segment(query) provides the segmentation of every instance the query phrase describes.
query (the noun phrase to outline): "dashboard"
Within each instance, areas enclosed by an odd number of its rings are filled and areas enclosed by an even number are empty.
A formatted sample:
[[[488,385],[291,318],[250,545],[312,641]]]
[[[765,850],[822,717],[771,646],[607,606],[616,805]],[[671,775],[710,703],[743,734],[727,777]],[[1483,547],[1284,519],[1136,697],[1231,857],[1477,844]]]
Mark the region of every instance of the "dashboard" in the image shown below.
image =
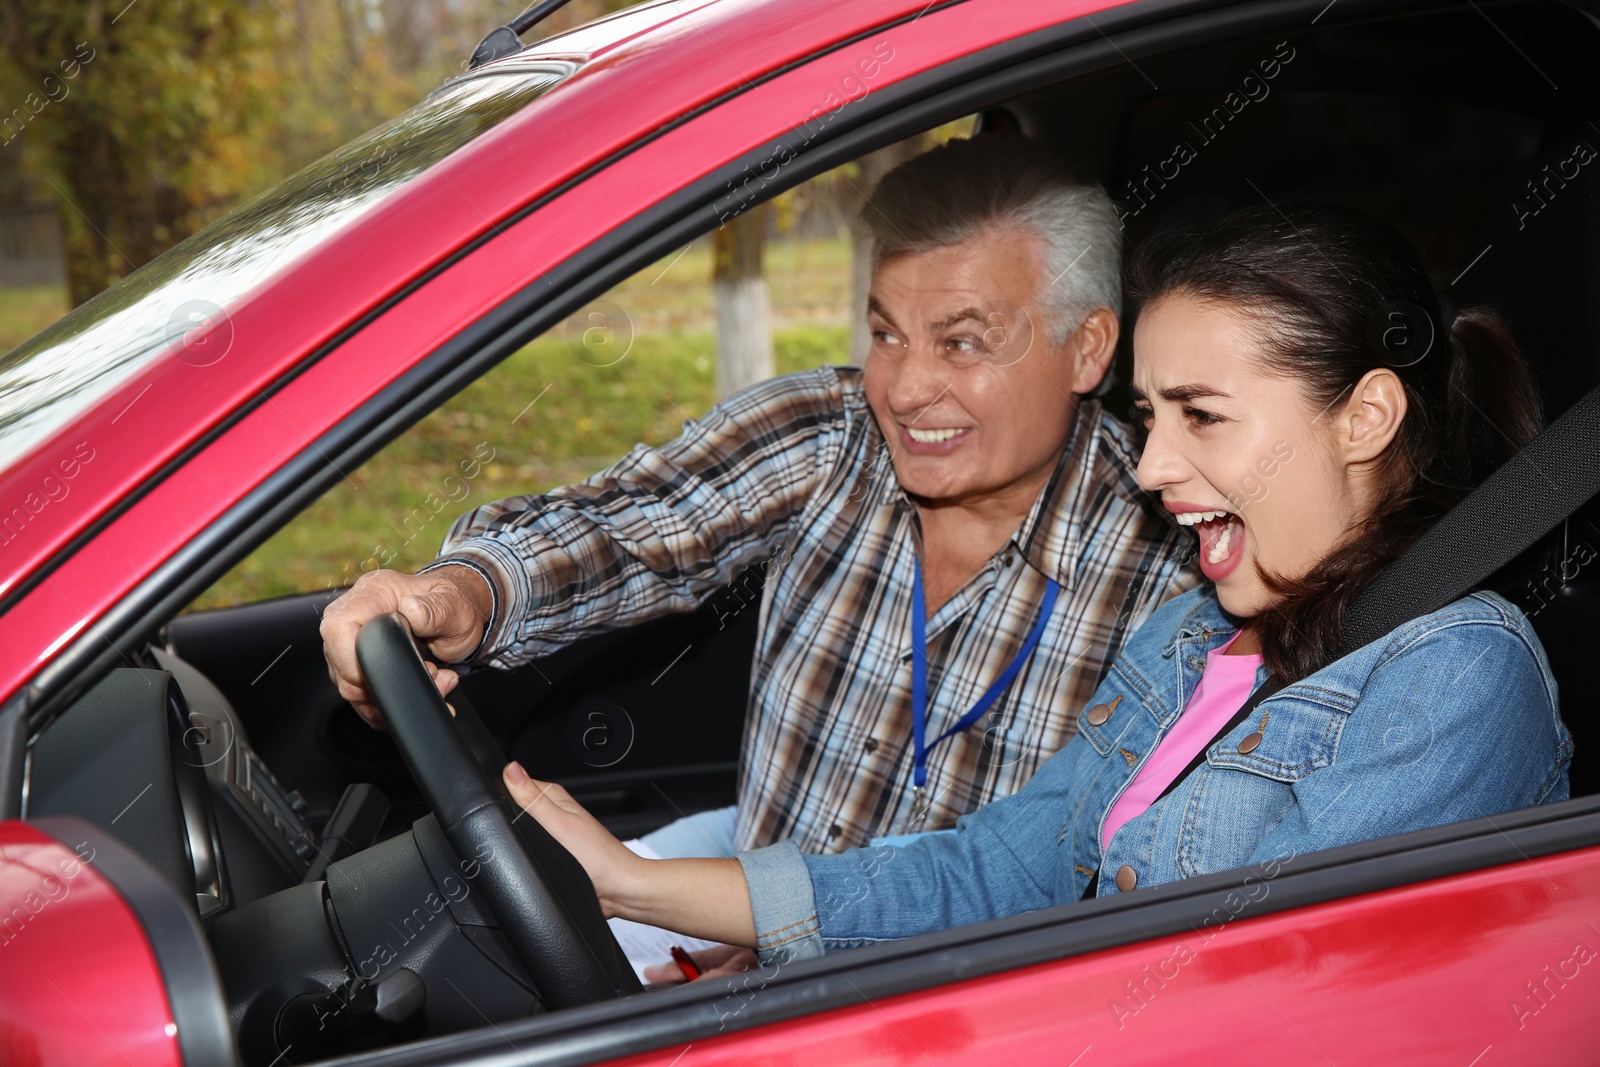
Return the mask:
[[[296,1063],[482,1025],[483,1018],[512,1019],[544,1010],[540,997],[474,882],[481,863],[457,857],[431,813],[378,842],[390,805],[370,784],[350,784],[319,831],[305,818],[306,803],[277,778],[251,745],[235,709],[216,685],[167,647],[148,646],[133,665],[115,669],[40,732],[28,751],[24,818],[75,814],[121,840],[194,907],[210,941],[241,1060],[250,1066],[275,1064],[293,1046]],[[470,1004],[451,990],[473,990]]]
[[[28,750],[24,818],[68,813],[91,820],[135,850],[182,894],[193,899],[202,921],[304,880],[318,851],[318,837],[301,815],[304,804],[294,792],[285,789],[251,747],[236,713],[218,688],[169,650],[148,646],[139,658],[141,665],[116,669],[42,731]]]

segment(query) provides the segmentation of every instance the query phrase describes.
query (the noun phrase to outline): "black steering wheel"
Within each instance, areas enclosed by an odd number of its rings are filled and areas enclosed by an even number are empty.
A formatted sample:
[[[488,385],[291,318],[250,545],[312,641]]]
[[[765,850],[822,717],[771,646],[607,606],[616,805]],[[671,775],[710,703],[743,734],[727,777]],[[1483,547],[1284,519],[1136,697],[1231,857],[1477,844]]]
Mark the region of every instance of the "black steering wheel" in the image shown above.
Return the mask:
[[[502,755],[478,716],[464,702],[453,716],[427,672],[406,621],[395,612],[367,621],[357,637],[356,652],[366,683],[386,721],[406,765],[457,856],[480,861],[477,880],[485,901],[548,1008],[570,1007],[616,997],[642,989],[607,926],[590,879],[577,860],[531,817],[521,817],[501,778]]]

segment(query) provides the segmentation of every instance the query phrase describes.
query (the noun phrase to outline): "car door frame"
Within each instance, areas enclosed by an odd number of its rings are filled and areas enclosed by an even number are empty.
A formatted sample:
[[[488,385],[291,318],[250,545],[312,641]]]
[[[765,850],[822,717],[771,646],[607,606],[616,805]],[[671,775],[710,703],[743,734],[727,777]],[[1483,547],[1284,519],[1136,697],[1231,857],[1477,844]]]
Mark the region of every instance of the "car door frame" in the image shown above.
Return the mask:
[[[1314,19],[1324,2],[1269,4],[1144,3],[1058,23],[973,54],[950,54],[839,109],[825,135],[796,152],[794,131],[743,151],[565,258],[384,382],[357,409],[332,416],[331,425],[102,614],[75,630],[36,678],[31,707],[8,706],[0,748],[15,746],[90,680],[137,644],[243,554],[360,462],[511,352],[614,284],[707,230],[710,220],[755,201],[726,191],[788,150],[795,156],[763,190],[765,196],[943,119],[958,117],[1034,83],[1161,51],[1180,38],[1183,48]],[[616,1004],[596,1005],[350,1061],[397,1063],[491,1063],[503,1058],[505,1040],[544,1063],[590,1062],[710,1038],[728,1032],[765,1033],[805,1015],[882,1012],[889,998],[916,1018],[920,996],[973,995],[998,1020],[1016,1019],[980,985],[1039,966],[1059,978],[1085,957],[1111,951],[1122,966],[1163,947],[1161,939],[1211,915],[1249,887],[1250,872],[1230,872],[794,965],[734,991],[688,987]],[[1240,934],[1236,959],[1282,935],[1280,913],[1323,906],[1382,917],[1396,893],[1433,893],[1440,900],[1466,900],[1513,868],[1527,879],[1556,880],[1532,864],[1539,858],[1569,886],[1590,887],[1600,871],[1600,798],[1583,799],[1319,853],[1271,880],[1272,892],[1229,927]],[[498,228],[512,252],[492,240],[471,249],[344,343],[325,364],[329,372],[361,366],[359,344],[378,345],[409,328],[406,311],[435,316],[467,299],[459,272],[513,266],[520,238],[584,188],[603,196],[599,185],[576,185]],[[872,37],[868,34],[759,84],[678,129],[729,108],[771,106],[764,89],[789,105],[816,97],[820,80],[798,77]],[[994,33],[993,7],[969,0],[902,24],[908,37],[968,29]],[[196,466],[198,483],[179,472],[106,529],[158,518],[162,491],[187,492],[212,475]],[[652,165],[644,145],[588,179]],[[314,367],[278,394],[287,401],[319,387]],[[1349,0],[1341,18],[1393,7]],[[249,434],[248,417],[217,439]],[[717,139],[707,134],[691,143],[702,150]],[[963,1051],[954,1044],[935,1052],[943,1058]],[[730,1023],[727,997],[742,1005]]]

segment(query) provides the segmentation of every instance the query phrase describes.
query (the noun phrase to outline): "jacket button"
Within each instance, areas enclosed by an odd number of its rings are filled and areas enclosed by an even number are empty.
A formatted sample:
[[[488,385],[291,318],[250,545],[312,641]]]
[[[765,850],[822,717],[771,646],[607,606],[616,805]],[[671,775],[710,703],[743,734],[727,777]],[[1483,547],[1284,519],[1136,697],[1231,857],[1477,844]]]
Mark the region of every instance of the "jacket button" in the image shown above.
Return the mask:
[[[1116,886],[1120,892],[1130,892],[1136,888],[1137,882],[1137,875],[1134,869],[1128,865],[1123,865],[1117,871],[1115,878]]]
[[[1247,754],[1255,750],[1261,742],[1263,738],[1261,732],[1253,732],[1242,739],[1238,747],[1239,754]]]
[[[1115,708],[1123,699],[1120,695],[1109,704],[1097,704],[1088,709],[1085,717],[1090,724],[1096,726],[1102,725],[1109,720]]]
[[[865,752],[870,753],[874,752],[878,746],[878,741],[874,738],[868,738],[864,743]]]
[[[842,833],[842,827],[837,824],[835,824],[830,827],[829,834],[830,839],[837,839]]]

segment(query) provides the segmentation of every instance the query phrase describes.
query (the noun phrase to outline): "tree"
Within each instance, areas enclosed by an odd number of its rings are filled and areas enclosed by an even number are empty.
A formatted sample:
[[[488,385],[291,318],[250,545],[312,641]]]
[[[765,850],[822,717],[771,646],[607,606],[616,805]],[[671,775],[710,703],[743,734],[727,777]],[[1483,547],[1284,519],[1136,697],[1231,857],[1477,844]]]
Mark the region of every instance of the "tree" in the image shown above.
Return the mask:
[[[766,230],[771,210],[771,202],[765,202],[727,221],[713,235],[713,285],[716,320],[716,388],[719,399],[774,375],[774,361],[769,302],[763,263]]]
[[[54,188],[66,251],[69,298],[79,304],[198,228],[248,189],[259,187],[271,162],[253,150],[256,135],[270,110],[273,82],[271,8],[220,0],[173,0],[112,10],[99,0],[57,0],[48,5],[2,0],[5,58],[0,63],[0,86],[14,104],[0,122],[0,150],[22,151],[26,165]]]
[[[462,68],[474,42],[522,8],[518,0],[109,0],[0,0],[0,93],[0,151],[21,151],[25,167],[53,187],[66,251],[69,300],[80,304],[240,202],[404,109]],[[553,33],[629,5],[626,0],[576,0],[524,39]]]

